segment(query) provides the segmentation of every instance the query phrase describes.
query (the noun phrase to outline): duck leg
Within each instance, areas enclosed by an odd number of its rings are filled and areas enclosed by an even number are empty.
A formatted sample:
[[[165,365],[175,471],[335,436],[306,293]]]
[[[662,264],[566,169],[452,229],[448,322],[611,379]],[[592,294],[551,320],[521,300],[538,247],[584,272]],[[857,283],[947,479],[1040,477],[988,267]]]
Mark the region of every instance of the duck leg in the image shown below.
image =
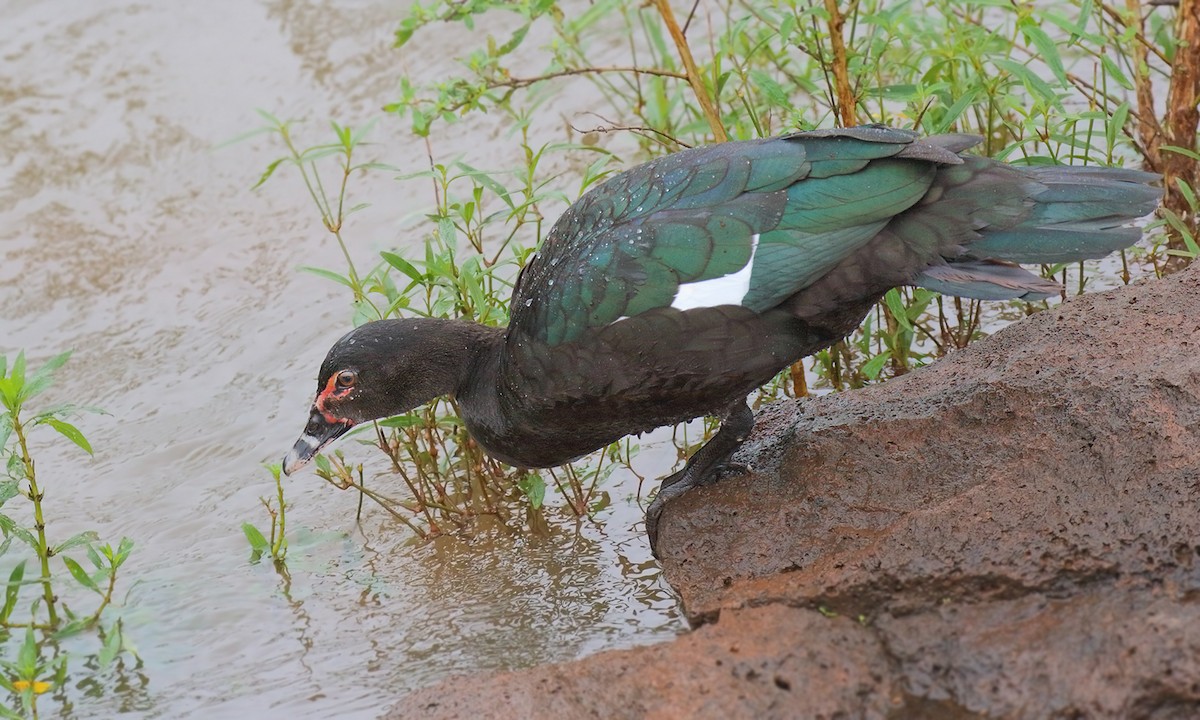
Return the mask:
[[[646,528],[652,551],[657,558],[657,525],[667,502],[694,487],[716,481],[720,471],[729,467],[729,458],[748,437],[754,425],[754,414],[744,399],[730,404],[723,413],[719,431],[690,458],[683,469],[663,479],[656,497],[646,510]]]

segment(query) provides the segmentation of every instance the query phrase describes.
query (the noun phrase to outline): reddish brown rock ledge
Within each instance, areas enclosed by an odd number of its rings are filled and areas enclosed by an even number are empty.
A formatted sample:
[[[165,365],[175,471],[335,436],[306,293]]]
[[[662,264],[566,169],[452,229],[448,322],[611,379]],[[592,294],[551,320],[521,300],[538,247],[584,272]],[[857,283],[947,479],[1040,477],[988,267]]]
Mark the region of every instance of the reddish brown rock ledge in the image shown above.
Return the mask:
[[[687,494],[667,509],[660,529],[664,568],[698,630],[667,644],[595,655],[581,661],[441,685],[416,692],[395,706],[392,717],[717,718],[1200,718],[1200,266],[1167,279],[1080,298],[1027,319],[924,370],[866,390],[772,407],[760,416],[755,436],[739,457],[756,471]]]

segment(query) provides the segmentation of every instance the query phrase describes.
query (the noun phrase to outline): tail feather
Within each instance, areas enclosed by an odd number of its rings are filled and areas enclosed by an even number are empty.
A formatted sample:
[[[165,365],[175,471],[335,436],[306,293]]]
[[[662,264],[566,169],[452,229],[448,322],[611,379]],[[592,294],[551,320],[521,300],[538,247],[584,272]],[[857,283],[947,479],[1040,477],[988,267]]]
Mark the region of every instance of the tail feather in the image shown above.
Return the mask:
[[[1140,238],[1141,232],[1132,222],[1153,212],[1161,196],[1161,190],[1148,184],[1159,179],[1157,175],[1129,169],[1085,167],[1048,166],[1023,169],[1024,173],[1043,189],[1029,195],[1027,213],[1020,222],[1009,227],[983,228],[977,241],[970,243],[966,254],[972,259],[991,258],[1021,263],[1059,263],[1098,258],[1133,244]]]
[[[1059,295],[1061,287],[1058,283],[1039,277],[1018,266],[987,261],[959,262],[940,265],[927,269],[918,276],[913,284],[949,295],[987,300],[999,300],[1016,299],[1036,301]]]

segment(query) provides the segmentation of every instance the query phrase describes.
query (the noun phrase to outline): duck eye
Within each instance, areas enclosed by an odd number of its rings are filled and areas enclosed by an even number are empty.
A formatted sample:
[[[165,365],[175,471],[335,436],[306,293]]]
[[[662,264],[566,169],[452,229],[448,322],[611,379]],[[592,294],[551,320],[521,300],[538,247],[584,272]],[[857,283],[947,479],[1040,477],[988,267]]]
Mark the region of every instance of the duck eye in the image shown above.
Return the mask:
[[[338,387],[343,388],[350,388],[354,386],[357,379],[357,374],[353,371],[345,370],[338,373],[336,381]]]

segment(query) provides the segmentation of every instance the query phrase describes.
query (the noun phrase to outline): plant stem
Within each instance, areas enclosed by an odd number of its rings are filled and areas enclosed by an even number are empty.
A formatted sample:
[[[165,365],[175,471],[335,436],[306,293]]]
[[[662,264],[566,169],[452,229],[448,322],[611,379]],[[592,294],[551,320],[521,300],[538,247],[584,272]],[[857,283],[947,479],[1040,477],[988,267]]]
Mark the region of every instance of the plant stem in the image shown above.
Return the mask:
[[[725,142],[729,139],[713,101],[710,97],[692,55],[686,39],[677,22],[668,0],[655,0],[655,4],[680,54],[689,82],[714,135],[716,142]]]
[[[117,572],[115,567],[110,568],[108,587],[100,605],[92,615],[88,624],[94,624],[98,622],[101,615],[104,610],[110,602],[115,588],[116,576]]]
[[[1167,122],[1162,140],[1167,144],[1191,150],[1197,148],[1196,131],[1200,121],[1198,102],[1200,95],[1200,0],[1180,0],[1176,11],[1175,36],[1178,46],[1173,60],[1167,99]],[[1182,154],[1169,152],[1161,157],[1166,194],[1163,202],[1165,208],[1174,212],[1187,223],[1190,232],[1196,232],[1196,223],[1187,200],[1177,190],[1176,180],[1181,179],[1195,187],[1200,181],[1200,168],[1196,161]],[[1188,257],[1173,255],[1166,260],[1165,269],[1168,273],[1180,270],[1190,262]],[[1186,250],[1187,246],[1180,231],[1168,232],[1168,247],[1175,250]]]
[[[55,598],[50,579],[49,554],[45,531],[45,524],[41,502],[42,494],[37,484],[33,460],[28,450],[24,429],[15,411],[11,416],[14,433],[18,438],[22,461],[25,467],[27,479],[29,483],[29,496],[34,506],[34,516],[38,542],[37,552],[40,562],[44,595],[49,615],[49,626],[58,627],[58,618],[55,606]]]
[[[272,528],[273,536],[275,531],[277,521],[278,537],[273,539],[271,551],[273,558],[278,562],[285,559],[287,546],[285,537],[286,515],[286,503],[280,475],[276,472],[275,479],[277,487],[278,509],[278,519],[273,519]]]
[[[838,108],[839,120],[843,127],[852,127],[858,124],[856,114],[856,102],[850,85],[847,55],[843,34],[844,18],[839,9],[836,0],[825,0],[825,7],[829,17],[828,22],[833,55],[832,73],[834,77]]]

